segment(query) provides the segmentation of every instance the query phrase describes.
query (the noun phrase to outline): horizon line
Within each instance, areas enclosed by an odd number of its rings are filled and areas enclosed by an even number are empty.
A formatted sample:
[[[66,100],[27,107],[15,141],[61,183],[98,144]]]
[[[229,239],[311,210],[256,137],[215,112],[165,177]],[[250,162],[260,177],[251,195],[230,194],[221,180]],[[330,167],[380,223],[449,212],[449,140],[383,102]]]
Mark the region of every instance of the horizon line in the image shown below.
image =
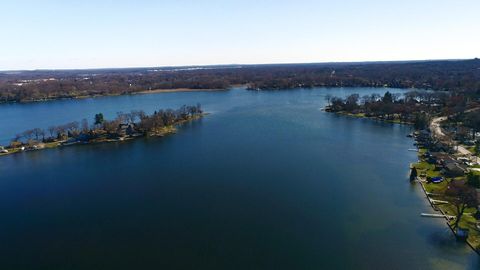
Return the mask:
[[[45,68],[23,69],[0,69],[0,73],[19,72],[55,71],[60,71],[105,70],[138,69],[161,68],[181,68],[204,67],[210,67],[214,68],[217,67],[240,66],[257,66],[280,65],[293,65],[302,64],[306,65],[323,64],[355,64],[366,63],[364,64],[373,63],[395,63],[418,62],[452,61],[456,61],[479,60],[478,56],[473,58],[458,58],[446,59],[442,58],[432,59],[418,59],[396,60],[376,60],[354,61],[336,61],[314,62],[275,62],[253,63],[246,64],[238,63],[210,64],[175,65],[153,66],[133,66],[111,67],[90,67],[68,68]]]

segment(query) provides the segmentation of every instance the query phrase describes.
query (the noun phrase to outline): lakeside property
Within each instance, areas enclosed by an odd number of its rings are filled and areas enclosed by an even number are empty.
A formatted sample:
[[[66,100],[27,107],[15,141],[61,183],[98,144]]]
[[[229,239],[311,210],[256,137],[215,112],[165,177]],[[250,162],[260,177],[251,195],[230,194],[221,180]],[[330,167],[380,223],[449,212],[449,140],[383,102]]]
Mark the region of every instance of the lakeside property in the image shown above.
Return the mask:
[[[373,95],[360,98],[358,94],[353,94],[343,98],[327,96],[328,105],[325,110],[334,113],[395,123],[411,124],[416,131],[409,136],[415,138],[415,144],[418,149],[418,162],[411,165],[410,181],[419,183],[433,209],[439,213],[421,213],[426,217],[442,217],[446,219],[448,226],[458,239],[466,241],[475,251],[480,252],[480,193],[480,163],[478,157],[480,146],[479,134],[480,122],[479,104],[475,101],[471,101],[468,96],[449,93],[433,93],[412,91],[406,93],[402,96],[386,92],[383,97]]]
[[[77,144],[85,144],[107,142],[113,142],[129,140],[140,137],[164,136],[176,132],[176,126],[182,123],[200,118],[204,115],[201,105],[197,104],[196,106],[183,106],[176,110],[169,109],[156,111],[152,114],[148,115],[143,111],[139,110],[135,110],[128,113],[118,112],[116,118],[112,120],[106,120],[101,112],[95,115],[93,124],[89,125],[88,120],[84,119],[80,122],[71,122],[66,124],[55,126],[51,126],[46,130],[39,128],[30,129],[16,135],[9,145],[5,146],[0,146],[0,156],[17,153],[25,151],[32,151],[63,146],[67,146]]]

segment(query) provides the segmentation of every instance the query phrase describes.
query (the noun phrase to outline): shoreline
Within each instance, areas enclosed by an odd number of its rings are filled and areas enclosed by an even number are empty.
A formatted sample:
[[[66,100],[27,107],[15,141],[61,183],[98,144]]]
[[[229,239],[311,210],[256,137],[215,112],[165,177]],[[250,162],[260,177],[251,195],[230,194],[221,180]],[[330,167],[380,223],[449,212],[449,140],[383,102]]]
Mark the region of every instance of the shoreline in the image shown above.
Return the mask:
[[[329,111],[325,110],[325,108],[321,110],[330,113],[332,113],[337,115],[350,117],[355,118],[359,118],[373,120],[381,122],[396,124],[407,125],[413,125],[413,123],[409,122],[402,121],[398,120],[390,120],[377,117],[373,116],[366,116],[365,114],[361,113],[356,114],[350,113],[343,111],[336,111],[338,112]]]
[[[450,230],[454,235],[456,237],[458,236],[457,235],[454,229],[450,223],[448,222],[451,221],[447,218],[448,214],[440,207],[434,204],[429,195],[424,184],[425,180],[421,180],[418,176],[416,182],[420,183],[421,188],[430,206],[434,211],[438,211],[439,212],[444,216],[443,218],[445,221],[445,223]],[[465,242],[471,249],[479,255],[480,255],[480,250],[476,249],[472,243],[466,238]],[[413,164],[410,165],[413,166]]]
[[[447,226],[456,238],[455,240],[458,241],[457,236],[455,229],[451,223],[452,220],[447,217],[451,216],[455,214],[448,213],[449,209],[445,209],[449,204],[445,204],[441,203],[435,204],[435,199],[432,199],[431,196],[437,196],[441,199],[444,195],[440,193],[438,195],[428,191],[427,182],[426,177],[417,176],[411,183],[419,183],[422,191],[426,198],[431,208],[435,212],[440,212],[443,217]],[[422,162],[427,162],[421,156],[423,152],[419,149],[426,150],[425,148],[418,148],[419,150],[417,156],[417,162],[410,164],[410,171],[415,167],[419,171],[423,171],[428,172],[428,169],[420,168]],[[467,244],[477,255],[480,255],[480,251],[478,248],[480,245],[477,239],[477,244],[473,243],[471,237],[467,237],[463,242]],[[467,211],[463,214],[467,216]],[[415,137],[413,141],[416,141]],[[454,181],[453,179],[449,181]]]
[[[444,219],[447,226],[457,239],[457,234],[450,221],[448,217],[452,215],[447,209],[443,209],[445,208],[444,204],[440,204],[436,205],[429,196],[433,195],[427,191],[426,181],[426,177],[422,180],[420,176],[417,176],[415,180],[411,183],[417,182],[419,183],[422,191],[431,207],[434,212],[440,212]],[[338,115],[343,116],[358,118],[362,118],[384,122],[408,125],[412,125],[412,123],[406,122],[388,120],[376,117],[368,117],[363,114],[354,114],[343,111],[334,112],[330,111],[326,111],[324,108],[324,111]],[[419,163],[426,162],[422,157],[422,153],[421,149],[424,150],[424,148],[417,147],[418,151],[417,158],[417,162],[410,164],[410,172],[413,167],[415,167],[419,170],[429,171],[420,167]],[[473,243],[469,236],[463,241],[478,255],[480,255],[480,250],[475,247],[480,247],[480,245],[478,242],[477,244]],[[418,142],[414,136],[413,141]]]
[[[82,99],[102,97],[106,97],[123,96],[143,94],[169,93],[184,92],[218,92],[227,91],[231,90],[235,88],[244,88],[244,90],[257,91],[257,89],[249,89],[247,84],[233,84],[228,86],[228,88],[222,89],[221,88],[217,89],[205,88],[207,89],[183,88],[171,88],[163,89],[143,90],[130,92],[98,94],[94,94],[67,96],[49,97],[37,99],[32,99],[20,101],[13,100],[9,101],[4,100],[0,101],[0,105],[15,104],[24,104],[46,102],[60,100],[67,100]],[[422,88],[406,88],[383,86],[338,86],[334,85],[330,86],[324,85],[319,86],[307,87],[300,87],[274,88],[258,89],[258,91],[265,91],[288,90],[308,89],[321,88],[356,88],[360,87],[383,88],[396,88],[404,90],[410,89],[415,90],[429,90]]]
[[[15,104],[25,104],[47,102],[52,101],[65,100],[86,99],[90,98],[109,97],[123,96],[145,94],[169,93],[184,92],[217,92],[228,91],[232,88],[220,89],[203,89],[181,88],[174,88],[172,89],[163,89],[145,90],[127,93],[98,94],[88,95],[82,95],[67,97],[55,97],[40,99],[20,101],[0,101],[0,106],[4,105]]]
[[[182,88],[175,88],[173,89],[161,89],[145,90],[131,93],[132,95],[141,94],[147,94],[162,93],[166,93],[185,92],[212,92],[227,91],[231,89],[202,89]]]

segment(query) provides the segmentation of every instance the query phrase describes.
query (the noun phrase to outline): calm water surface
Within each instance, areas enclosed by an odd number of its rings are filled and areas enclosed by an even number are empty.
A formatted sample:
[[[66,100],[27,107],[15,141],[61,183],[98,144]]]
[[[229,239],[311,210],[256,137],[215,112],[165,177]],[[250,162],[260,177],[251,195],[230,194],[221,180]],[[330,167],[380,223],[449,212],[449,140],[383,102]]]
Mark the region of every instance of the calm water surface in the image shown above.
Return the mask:
[[[357,92],[362,94],[383,93],[384,89],[321,89],[255,92],[238,89],[224,92],[184,93],[127,96],[0,106],[0,142],[5,143],[16,133],[28,128],[42,127],[91,117],[100,111],[112,118],[117,111],[142,109],[149,113],[158,109],[200,102],[211,114],[201,120],[184,125],[176,135],[163,138],[141,139],[129,142],[69,147],[0,157],[0,269],[478,269],[478,257],[464,245],[455,241],[442,220],[421,218],[419,213],[431,211],[417,186],[411,186],[407,181],[408,164],[416,160],[415,153],[407,151],[413,140],[406,138],[410,127],[338,116],[322,112],[325,94],[342,95]]]

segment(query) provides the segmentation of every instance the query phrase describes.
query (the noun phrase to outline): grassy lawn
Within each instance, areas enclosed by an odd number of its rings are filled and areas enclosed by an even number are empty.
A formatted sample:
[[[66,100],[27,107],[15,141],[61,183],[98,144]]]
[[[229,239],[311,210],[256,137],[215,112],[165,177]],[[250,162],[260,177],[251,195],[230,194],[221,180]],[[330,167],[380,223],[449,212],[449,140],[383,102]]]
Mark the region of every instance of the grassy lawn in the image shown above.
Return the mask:
[[[477,213],[475,208],[467,208],[464,213],[459,223],[459,228],[469,230],[468,242],[476,248],[480,248],[480,231],[476,228],[477,221],[473,214]],[[441,207],[447,214],[452,215],[456,215],[456,211],[454,205],[442,205]],[[448,223],[453,226],[455,222],[454,219]]]
[[[20,151],[20,148],[15,148],[11,149],[6,149],[10,152],[6,153],[0,153],[0,156],[11,154],[15,153]]]
[[[459,228],[466,229],[470,232],[469,233],[468,242],[476,248],[480,248],[480,230],[478,230],[476,226],[477,222],[476,218],[474,216],[477,210],[474,208],[467,208],[459,223]],[[441,176],[440,171],[435,171],[435,165],[431,164],[427,162],[422,158],[424,153],[428,150],[421,148],[419,150],[419,162],[414,164],[413,164],[417,169],[419,175],[425,172],[427,176],[432,177]],[[450,181],[454,181],[462,179],[462,177],[452,179],[447,177],[444,182],[438,183],[424,183],[425,190],[430,193],[444,194]],[[456,216],[456,209],[454,205],[450,204],[437,204],[436,206],[447,214],[449,215]],[[434,199],[448,201],[448,198],[444,196],[435,196]],[[472,171],[475,175],[480,175],[480,171]],[[452,225],[456,222],[454,221],[450,221],[449,224]]]
[[[365,113],[359,113],[355,114],[351,114],[352,116],[359,117],[365,117]]]
[[[425,161],[421,161],[419,162],[414,164],[414,167],[416,167],[418,171],[418,174],[421,175],[422,173],[426,173],[427,177],[434,177],[441,176],[441,175],[440,171],[436,171],[435,169],[435,165],[429,163]]]
[[[49,142],[51,143],[47,143],[43,144],[45,145],[45,148],[54,148],[59,146],[61,144],[58,142]]]
[[[443,194],[447,187],[448,183],[446,180],[440,183],[427,183],[424,185],[426,190],[429,192],[439,194]],[[434,198],[438,199],[438,196]]]
[[[477,221],[474,216],[476,209],[474,208],[470,208],[465,211],[465,213],[462,217],[459,224],[459,227],[463,229],[468,229],[469,233],[468,241],[476,248],[480,247],[480,232],[477,228],[476,225]]]
[[[356,113],[344,112],[340,112],[338,113],[344,115],[348,116],[361,118],[366,117],[365,114],[366,113]]]
[[[469,232],[468,242],[476,248],[480,247],[480,231],[476,228],[477,221],[474,216],[477,210],[474,208],[467,208],[461,218],[458,226],[463,229],[467,229]],[[441,183],[435,184],[431,183],[425,184],[425,189],[429,192],[440,194],[444,194],[448,184],[446,180]],[[451,204],[437,204],[436,206],[448,215],[456,216],[456,207]],[[447,197],[439,196],[433,197],[438,200],[443,200],[448,201]],[[454,225],[455,221],[453,220],[448,223],[452,226]]]

